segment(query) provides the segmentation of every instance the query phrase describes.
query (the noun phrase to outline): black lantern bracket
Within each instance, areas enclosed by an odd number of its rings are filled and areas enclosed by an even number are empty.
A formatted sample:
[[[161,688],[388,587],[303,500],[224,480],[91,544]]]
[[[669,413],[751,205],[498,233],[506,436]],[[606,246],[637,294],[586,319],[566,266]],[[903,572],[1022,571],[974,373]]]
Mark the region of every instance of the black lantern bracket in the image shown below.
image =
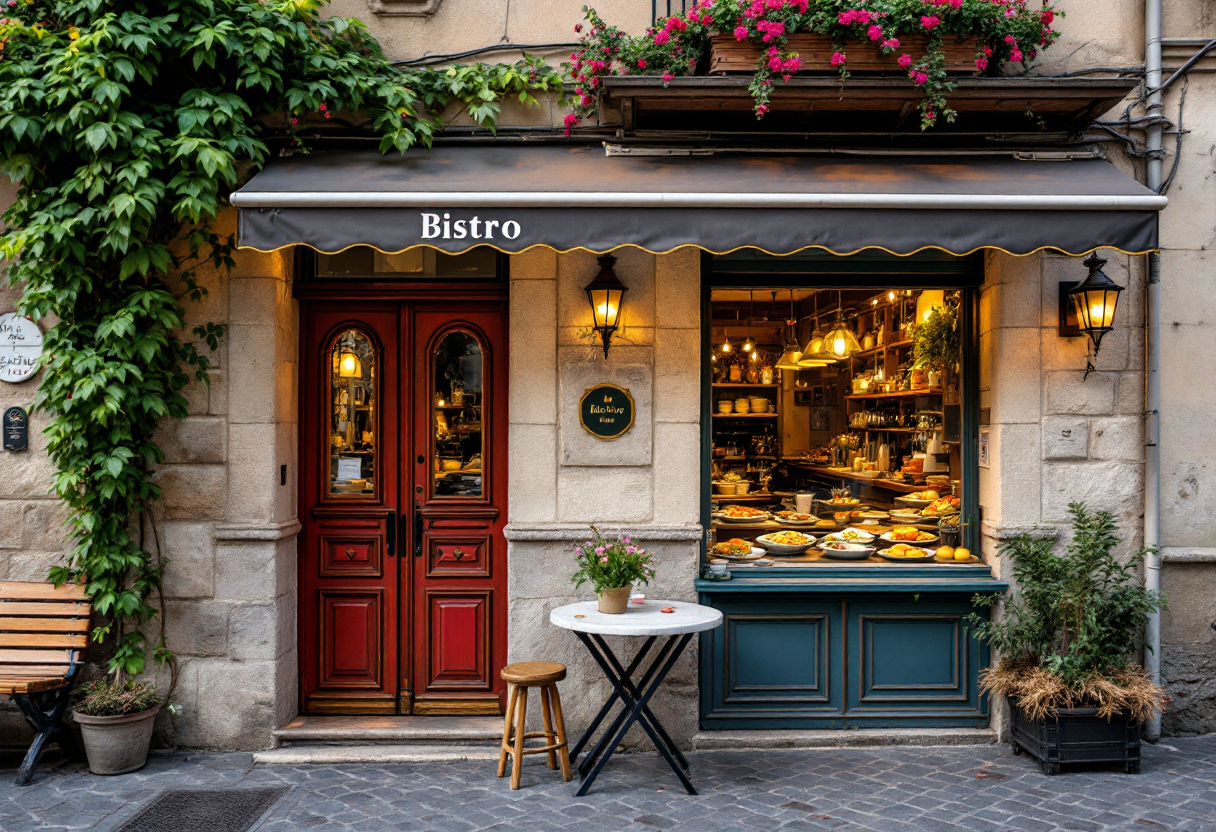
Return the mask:
[[[623,297],[627,289],[616,276],[613,267],[618,258],[610,254],[604,254],[596,258],[601,270],[585,288],[593,315],[593,329],[600,334],[606,361],[607,359],[611,340],[618,328],[623,304]]]

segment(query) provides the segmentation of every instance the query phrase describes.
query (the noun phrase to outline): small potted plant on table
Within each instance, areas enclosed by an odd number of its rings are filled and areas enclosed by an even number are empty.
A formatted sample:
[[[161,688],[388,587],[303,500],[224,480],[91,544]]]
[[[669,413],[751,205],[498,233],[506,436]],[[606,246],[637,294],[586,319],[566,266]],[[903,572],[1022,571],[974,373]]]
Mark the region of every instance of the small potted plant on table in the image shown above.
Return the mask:
[[[578,568],[572,577],[575,586],[580,587],[587,582],[591,583],[599,599],[598,608],[601,613],[624,614],[634,585],[646,583],[655,576],[651,556],[641,547],[632,542],[628,535],[623,535],[611,540],[604,537],[597,527],[592,525],[593,539],[573,546]]]
[[[1168,697],[1132,659],[1149,614],[1164,607],[1164,598],[1141,585],[1135,572],[1136,557],[1122,564],[1113,553],[1119,541],[1113,516],[1108,512],[1091,512],[1082,504],[1072,502],[1073,538],[1061,555],[1054,554],[1052,542],[1023,535],[1002,548],[1001,555],[1012,560],[1017,595],[1005,600],[1002,620],[986,621],[974,616],[978,636],[1001,654],[1001,663],[981,674],[981,689],[1005,695],[1010,705],[1012,746],[1015,755],[1026,749],[1041,762],[1045,774],[1059,774],[1064,763],[1121,763],[1129,774],[1140,771],[1140,724],[1163,707]],[[1000,596],[977,596],[977,603],[994,607]]]
[[[74,706],[74,719],[80,725],[90,772],[100,775],[118,775],[140,770],[146,763],[155,720],[163,702],[153,685],[111,677],[84,685],[78,693],[79,698]]]

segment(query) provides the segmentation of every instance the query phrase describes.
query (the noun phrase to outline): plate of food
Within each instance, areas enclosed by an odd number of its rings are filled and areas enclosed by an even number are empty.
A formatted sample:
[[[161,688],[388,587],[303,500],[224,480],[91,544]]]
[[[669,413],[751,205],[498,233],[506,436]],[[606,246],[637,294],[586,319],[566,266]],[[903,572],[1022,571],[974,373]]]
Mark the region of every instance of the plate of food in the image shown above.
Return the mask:
[[[922,514],[927,517],[930,516],[942,516],[959,514],[961,509],[961,500],[957,497],[953,495],[948,495],[933,501],[922,510]]]
[[[935,550],[911,546],[905,543],[898,543],[893,546],[878,552],[878,556],[890,562],[925,562],[935,560]]]
[[[819,523],[819,519],[816,515],[785,511],[775,513],[775,519],[784,525],[799,527],[811,527],[815,526]]]
[[[889,519],[890,515],[887,511],[871,510],[859,512],[859,518],[866,520],[882,520]]]
[[[927,543],[939,541],[939,536],[911,526],[895,526],[889,531],[882,534],[880,539],[894,543]]]
[[[713,518],[725,523],[752,524],[762,522],[770,519],[771,515],[768,511],[747,506],[731,505],[723,508],[712,516]]]
[[[981,559],[971,554],[970,550],[963,547],[942,546],[935,551],[935,561],[943,563],[975,563]]]
[[[921,519],[922,513],[920,509],[914,508],[898,508],[892,509],[889,513],[891,518],[898,520],[917,520]]]
[[[875,539],[875,535],[862,529],[850,527],[841,531],[828,534],[824,536],[824,540],[828,542],[841,542],[848,543],[863,544],[871,542]]]
[[[737,537],[717,543],[711,550],[712,556],[733,560],[745,561],[758,559],[764,557],[766,553],[765,549],[755,546],[750,542]]]
[[[759,536],[755,541],[774,555],[799,555],[805,553],[815,542],[815,537],[796,531],[780,531]]]
[[[895,498],[895,501],[900,502],[906,505],[918,507],[924,507],[929,505],[940,498],[940,492],[931,489],[915,492]]]
[[[850,543],[826,540],[816,545],[825,557],[842,560],[865,560],[875,551],[873,547],[858,543]]]

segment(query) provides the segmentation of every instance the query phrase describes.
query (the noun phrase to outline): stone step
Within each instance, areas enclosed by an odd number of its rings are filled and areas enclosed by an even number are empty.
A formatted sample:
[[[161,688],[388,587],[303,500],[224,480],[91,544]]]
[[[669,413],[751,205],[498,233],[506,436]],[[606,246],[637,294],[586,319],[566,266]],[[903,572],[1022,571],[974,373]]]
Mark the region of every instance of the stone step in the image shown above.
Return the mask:
[[[440,746],[497,746],[501,738],[503,727],[502,717],[332,716],[300,716],[273,732],[278,746],[328,745],[341,744],[352,746],[364,746],[378,744]]]
[[[744,730],[700,731],[693,736],[693,746],[696,751],[719,750],[757,750],[855,748],[905,746],[922,747],[996,744],[998,738],[996,732],[990,728],[939,728],[931,729],[800,730]]]
[[[452,762],[469,760],[480,761],[497,761],[499,753],[496,747],[472,745],[446,745],[414,743],[404,744],[376,743],[343,745],[311,744],[277,748],[253,753],[253,762],[260,764],[296,765],[321,765],[367,763],[375,764],[392,763]]]

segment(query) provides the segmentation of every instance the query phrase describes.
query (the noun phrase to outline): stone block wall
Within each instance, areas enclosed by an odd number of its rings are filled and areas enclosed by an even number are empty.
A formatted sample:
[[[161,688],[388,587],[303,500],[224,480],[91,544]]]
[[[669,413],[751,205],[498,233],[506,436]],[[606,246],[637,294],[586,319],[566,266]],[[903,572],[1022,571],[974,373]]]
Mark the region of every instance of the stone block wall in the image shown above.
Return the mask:
[[[598,342],[587,338],[591,315],[584,289],[599,269],[594,255],[535,250],[511,258],[511,338],[509,544],[509,660],[543,659],[562,662],[570,669],[562,697],[569,732],[580,733],[609,693],[606,680],[573,635],[547,624],[551,608],[593,596],[587,586],[578,592],[568,580],[574,569],[569,543],[586,538],[589,523],[629,532],[657,557],[658,579],[645,590],[649,597],[692,600],[702,531],[698,524],[700,460],[699,322],[700,254],[691,250],[656,256],[628,247],[617,252],[616,274],[627,287],[619,330],[606,361]],[[586,387],[604,381],[630,389],[636,405],[635,426],[620,439],[607,442],[594,438],[579,425],[577,405]],[[677,741],[686,746],[697,726],[696,650],[691,648],[672,672],[654,707]],[[640,732],[628,742],[644,746]],[[637,648],[638,640],[614,648]]]

